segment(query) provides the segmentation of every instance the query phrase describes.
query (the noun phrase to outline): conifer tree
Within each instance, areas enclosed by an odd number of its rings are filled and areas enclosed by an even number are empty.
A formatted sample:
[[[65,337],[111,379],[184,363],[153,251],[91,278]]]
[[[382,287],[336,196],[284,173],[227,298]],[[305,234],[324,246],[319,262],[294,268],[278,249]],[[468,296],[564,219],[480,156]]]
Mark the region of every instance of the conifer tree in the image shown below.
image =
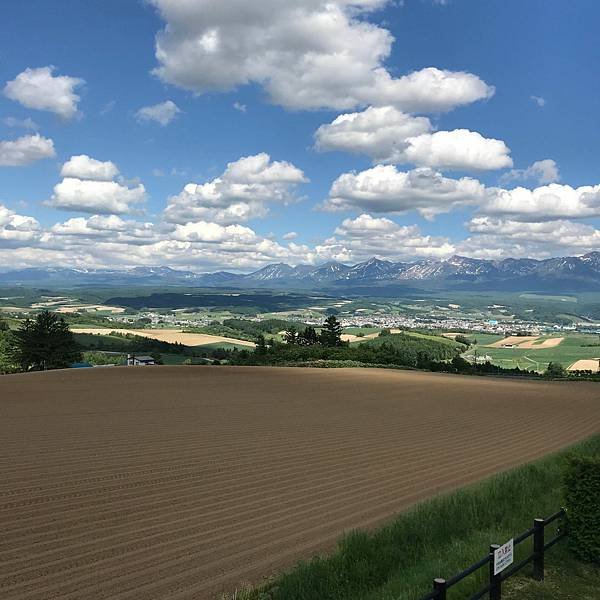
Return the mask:
[[[14,362],[18,364],[23,371],[56,369],[69,367],[72,363],[82,359],[81,351],[65,320],[47,310],[37,315],[35,319],[26,319],[12,335],[11,353]]]

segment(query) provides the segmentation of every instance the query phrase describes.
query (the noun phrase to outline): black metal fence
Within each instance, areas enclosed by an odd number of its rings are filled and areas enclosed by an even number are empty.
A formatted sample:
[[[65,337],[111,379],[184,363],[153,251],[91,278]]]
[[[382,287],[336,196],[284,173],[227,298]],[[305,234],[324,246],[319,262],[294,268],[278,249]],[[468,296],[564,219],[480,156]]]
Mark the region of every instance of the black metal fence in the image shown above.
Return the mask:
[[[502,583],[525,567],[528,563],[533,563],[533,578],[539,581],[544,580],[544,565],[545,551],[552,547],[567,535],[565,528],[560,528],[552,539],[546,542],[545,537],[545,528],[566,515],[565,508],[544,519],[538,518],[534,519],[533,527],[514,538],[514,548],[529,538],[533,536],[533,552],[522,560],[514,564],[498,574],[494,575],[494,551],[500,547],[495,544],[490,546],[489,554],[460,573],[448,580],[437,578],[433,580],[433,590],[419,600],[448,600],[448,590],[462,581],[470,575],[487,566],[489,570],[489,581],[487,585],[468,598],[468,600],[478,600],[488,595],[489,600],[502,600]]]

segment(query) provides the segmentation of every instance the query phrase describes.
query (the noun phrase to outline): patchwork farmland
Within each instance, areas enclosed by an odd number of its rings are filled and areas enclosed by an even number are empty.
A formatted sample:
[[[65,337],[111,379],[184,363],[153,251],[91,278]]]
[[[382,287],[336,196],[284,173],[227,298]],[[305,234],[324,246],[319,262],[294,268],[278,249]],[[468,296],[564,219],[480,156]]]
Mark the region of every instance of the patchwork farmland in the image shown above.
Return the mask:
[[[76,370],[6,376],[0,379],[0,432],[3,442],[3,460],[0,464],[0,597],[6,600],[210,599],[244,581],[255,582],[306,557],[331,548],[339,536],[351,528],[376,526],[414,503],[567,446],[600,430],[600,405],[596,384],[519,381],[369,369],[290,369],[210,367],[153,367]]]

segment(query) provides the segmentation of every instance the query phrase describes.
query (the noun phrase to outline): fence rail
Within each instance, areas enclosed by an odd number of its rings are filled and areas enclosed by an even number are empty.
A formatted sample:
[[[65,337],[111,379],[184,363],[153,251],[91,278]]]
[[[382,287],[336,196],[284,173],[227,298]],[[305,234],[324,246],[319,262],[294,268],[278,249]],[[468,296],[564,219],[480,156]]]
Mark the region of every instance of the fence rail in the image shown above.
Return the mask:
[[[534,519],[533,526],[513,539],[513,543],[515,547],[533,536],[533,551],[530,555],[499,573],[494,575],[494,553],[500,546],[494,544],[490,546],[488,555],[470,566],[450,579],[437,578],[433,579],[433,590],[419,600],[447,600],[448,590],[488,564],[489,570],[489,583],[467,599],[469,600],[479,600],[488,594],[489,600],[502,600],[502,583],[529,564],[533,562],[533,571],[532,575],[535,580],[542,581],[544,577],[544,568],[545,552],[568,535],[563,527],[551,540],[545,542],[545,531],[546,527],[564,517],[566,513],[565,508],[544,519],[538,518]]]

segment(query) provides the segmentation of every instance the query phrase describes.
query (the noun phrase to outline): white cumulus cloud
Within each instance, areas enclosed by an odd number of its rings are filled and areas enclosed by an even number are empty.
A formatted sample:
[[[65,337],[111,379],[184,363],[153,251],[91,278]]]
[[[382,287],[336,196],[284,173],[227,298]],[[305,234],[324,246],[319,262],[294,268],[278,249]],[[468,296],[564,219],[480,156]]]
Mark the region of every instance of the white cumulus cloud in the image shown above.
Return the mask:
[[[39,68],[28,68],[17,76],[14,80],[7,82],[4,88],[4,95],[10,99],[18,102],[28,108],[53,112],[66,120],[71,119],[77,115],[80,97],[75,93],[75,89],[84,83],[83,79],[62,75],[54,75],[55,67],[48,66]]]
[[[600,245],[600,231],[589,225],[562,219],[538,222],[525,222],[508,218],[484,216],[476,216],[467,223],[467,229],[475,235],[461,242],[458,248],[458,253],[484,258],[526,257],[533,258],[545,258],[561,255],[578,255],[597,250]]]
[[[363,111],[339,115],[332,123],[320,126],[315,134],[316,148],[321,151],[342,151],[369,155],[374,161],[388,163],[396,162],[406,148],[408,138],[429,132],[432,128],[430,121],[425,117],[416,117],[402,112],[391,106],[370,107]]]
[[[480,212],[490,215],[503,215],[510,216],[520,221],[534,221],[567,218],[584,218],[600,216],[600,185],[575,188],[568,185],[553,184],[532,189],[520,187],[509,190],[498,188],[487,188],[485,201],[480,205]]]
[[[119,170],[113,162],[109,161],[101,161],[92,158],[86,155],[77,155],[70,158],[67,162],[63,164],[61,171],[61,176],[82,179],[87,179],[105,181],[111,181],[119,174]]]
[[[180,241],[215,243],[229,242],[233,241],[247,243],[255,241],[258,237],[253,230],[247,227],[239,225],[233,225],[223,226],[216,223],[201,221],[187,223],[183,225],[177,224],[171,238]]]
[[[144,186],[140,184],[131,188],[114,181],[102,181],[84,180],[67,177],[54,187],[54,193],[48,205],[55,208],[74,211],[107,214],[123,214],[131,212],[134,204],[144,201],[146,194]]]
[[[23,136],[15,140],[0,141],[0,166],[26,166],[41,159],[52,158],[56,155],[53,140],[41,136],[37,134]]]
[[[321,126],[315,133],[316,149],[323,151],[338,150],[369,155],[374,162],[383,163],[410,164],[442,169],[469,170],[483,170],[498,169],[512,166],[509,149],[503,141],[483,137],[480,133],[462,129],[432,132],[431,122],[426,117],[416,117],[402,112],[390,106],[386,107],[370,107],[364,111],[340,115],[332,123]]]
[[[158,123],[162,126],[166,126],[174,120],[178,114],[182,112],[176,104],[170,100],[154,105],[140,108],[135,115],[139,121],[153,121]]]
[[[134,205],[146,200],[146,192],[144,184],[128,185],[120,181],[113,180],[119,173],[117,166],[111,161],[100,161],[85,155],[72,156],[62,167],[61,172],[63,180],[55,186],[53,195],[46,205],[59,209],[105,215],[109,214],[116,215],[130,213],[134,210]]]
[[[223,174],[207,182],[199,184],[191,183],[185,186],[182,192],[170,198],[164,214],[167,221],[181,224],[197,220],[219,222],[225,224],[238,222],[265,216],[268,210],[267,204],[275,202],[284,204],[296,200],[295,189],[297,185],[308,181],[301,170],[287,161],[272,161],[268,154],[261,153],[256,155],[241,158],[228,164]]]
[[[493,96],[494,89],[475,75],[464,72],[455,72],[429,67],[395,79],[383,64],[390,54],[393,38],[390,32],[363,17],[371,11],[389,4],[391,0],[267,0],[252,3],[246,0],[212,1],[151,0],[167,25],[157,36],[155,52],[159,65],[154,72],[164,81],[198,93],[230,90],[242,85],[254,83],[264,86],[273,102],[291,109],[309,109],[330,108],[343,110],[371,104],[390,105],[409,112],[440,112]]]
[[[41,229],[39,222],[32,217],[20,215],[15,212],[4,205],[0,204],[0,248],[25,246],[30,244],[39,238]]]
[[[541,185],[556,182],[560,180],[560,175],[557,163],[551,159],[544,159],[533,163],[525,169],[513,169],[501,177],[501,181],[504,183],[517,180],[535,180]]]
[[[510,150],[502,140],[484,138],[480,133],[462,129],[450,131],[438,131],[434,133],[428,133],[407,139],[407,146],[395,162],[404,162],[441,169],[468,170],[494,170],[512,166],[513,162],[509,155]]]
[[[322,205],[322,209],[330,211],[354,209],[383,213],[404,213],[415,210],[428,219],[438,214],[448,212],[460,206],[475,204],[483,199],[485,191],[484,185],[474,179],[466,177],[458,179],[446,178],[440,173],[428,168],[420,168],[405,172],[399,171],[392,165],[380,165],[358,173],[344,173],[334,182],[330,190],[329,197]]]
[[[335,229],[335,235],[316,246],[315,251],[319,257],[330,259],[354,262],[365,260],[374,257],[391,260],[407,260],[411,261],[417,258],[442,258],[452,255],[455,251],[455,247],[447,238],[424,235],[417,225],[402,226],[387,218],[375,217],[364,213],[353,219],[346,219]]]

